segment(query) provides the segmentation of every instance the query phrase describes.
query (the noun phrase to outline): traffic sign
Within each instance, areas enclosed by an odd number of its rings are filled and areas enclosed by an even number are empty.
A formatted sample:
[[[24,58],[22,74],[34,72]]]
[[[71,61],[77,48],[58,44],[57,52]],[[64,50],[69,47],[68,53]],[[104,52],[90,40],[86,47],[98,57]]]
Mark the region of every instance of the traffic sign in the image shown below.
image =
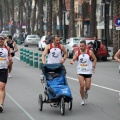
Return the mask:
[[[120,30],[120,27],[116,27],[116,30]]]
[[[115,26],[120,26],[120,16],[119,16],[115,18],[114,21]]]

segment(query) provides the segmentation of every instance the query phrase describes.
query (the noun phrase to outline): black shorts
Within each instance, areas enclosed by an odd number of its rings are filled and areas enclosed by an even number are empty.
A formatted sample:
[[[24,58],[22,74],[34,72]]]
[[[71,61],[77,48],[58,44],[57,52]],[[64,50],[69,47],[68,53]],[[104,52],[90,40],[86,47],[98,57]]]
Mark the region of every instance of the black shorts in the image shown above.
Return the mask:
[[[0,82],[7,83],[8,73],[8,69],[0,69]]]
[[[79,75],[84,77],[85,78],[91,78],[92,76],[92,74],[79,74]]]

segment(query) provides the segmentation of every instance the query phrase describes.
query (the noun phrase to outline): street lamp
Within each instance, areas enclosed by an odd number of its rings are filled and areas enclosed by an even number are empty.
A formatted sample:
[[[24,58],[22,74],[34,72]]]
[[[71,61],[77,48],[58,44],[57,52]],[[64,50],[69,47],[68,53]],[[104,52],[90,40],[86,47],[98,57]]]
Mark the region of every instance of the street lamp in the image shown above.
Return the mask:
[[[104,30],[103,41],[106,47],[107,48],[109,36],[109,8],[110,0],[102,0],[102,4],[104,5]]]

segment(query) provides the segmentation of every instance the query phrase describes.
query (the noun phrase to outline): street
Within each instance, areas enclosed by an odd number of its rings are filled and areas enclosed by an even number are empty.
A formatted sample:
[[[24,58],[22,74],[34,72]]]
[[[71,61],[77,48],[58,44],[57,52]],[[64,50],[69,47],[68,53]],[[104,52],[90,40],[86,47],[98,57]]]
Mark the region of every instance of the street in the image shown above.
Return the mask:
[[[66,103],[65,110],[65,114],[63,117],[60,113],[60,108],[58,107],[52,107],[51,108],[49,104],[43,104],[43,112],[39,111],[38,98],[39,94],[43,94],[44,96],[44,90],[40,80],[40,76],[41,70],[32,66],[30,66],[22,61],[19,60],[20,56],[20,51],[18,51],[14,60],[13,69],[11,74],[13,78],[8,78],[8,82],[6,88],[6,96],[3,113],[0,113],[0,120],[52,120],[56,120],[54,119],[61,120],[109,120],[120,120],[120,104],[119,100],[120,84],[120,75],[118,70],[118,66],[120,64],[114,61],[101,62],[103,61],[97,62],[95,73],[94,74],[93,73],[91,90],[88,92],[89,96],[86,104],[83,106],[80,105],[81,101],[81,98],[79,92],[79,84],[77,79],[76,70],[77,62],[75,62],[73,66],[69,64],[70,59],[66,59],[65,66],[67,70],[67,79],[69,86],[70,86],[73,98],[73,107],[71,111],[68,110],[68,107]],[[35,52],[42,52],[37,50],[37,47],[31,47],[25,48]],[[24,47],[22,46],[18,46],[18,48]]]

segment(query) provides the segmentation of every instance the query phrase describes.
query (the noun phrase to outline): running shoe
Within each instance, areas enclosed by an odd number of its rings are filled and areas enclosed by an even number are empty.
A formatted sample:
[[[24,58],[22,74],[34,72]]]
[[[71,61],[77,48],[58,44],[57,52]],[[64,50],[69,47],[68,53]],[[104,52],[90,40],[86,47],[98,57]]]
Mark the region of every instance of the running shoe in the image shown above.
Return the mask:
[[[86,90],[84,93],[84,98],[87,99],[88,97],[88,92]]]
[[[8,77],[11,78],[10,72],[9,74],[8,72]]]
[[[82,100],[81,105],[85,105],[85,100]]]
[[[0,108],[0,112],[3,112],[3,105],[1,103]]]

